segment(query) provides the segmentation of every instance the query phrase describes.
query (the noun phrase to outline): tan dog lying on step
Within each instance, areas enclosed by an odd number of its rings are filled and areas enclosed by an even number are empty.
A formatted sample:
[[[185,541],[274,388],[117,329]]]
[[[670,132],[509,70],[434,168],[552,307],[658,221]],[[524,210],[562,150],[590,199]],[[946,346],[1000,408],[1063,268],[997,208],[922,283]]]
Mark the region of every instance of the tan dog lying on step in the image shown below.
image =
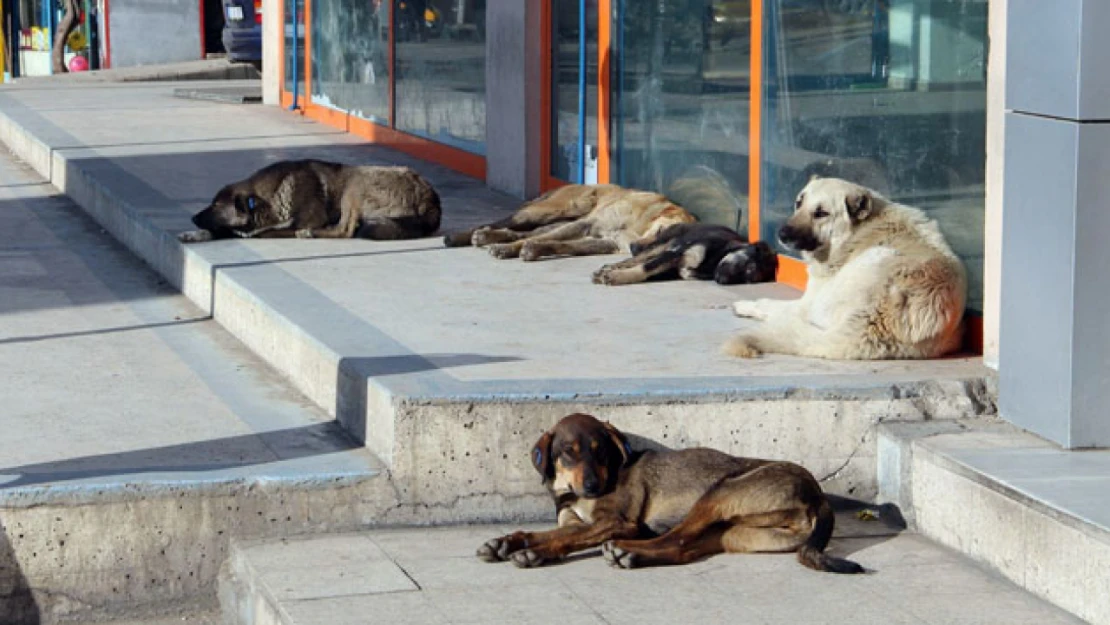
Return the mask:
[[[665,452],[632,452],[624,435],[609,424],[585,414],[573,414],[563,418],[534,445],[532,460],[556,504],[558,529],[542,532],[517,532],[488,541],[478,549],[477,557],[490,562],[511,560],[519,567],[531,567],[603,544],[603,555],[612,565],[623,568],[687,563],[722,552],[797,552],[798,561],[809,568],[838,573],[863,573],[859,564],[823,553],[833,532],[835,516],[814,475],[794,463],[736,457],[705,448]]]
[[[471,244],[486,247],[494,257],[504,259],[518,257],[526,261],[557,256],[583,256],[628,252],[632,243],[651,236],[670,225],[696,222],[694,216],[657,193],[627,189],[614,185],[568,185],[555,190],[523,206],[510,217],[477,229],[448,235],[444,243],[450,246]]]

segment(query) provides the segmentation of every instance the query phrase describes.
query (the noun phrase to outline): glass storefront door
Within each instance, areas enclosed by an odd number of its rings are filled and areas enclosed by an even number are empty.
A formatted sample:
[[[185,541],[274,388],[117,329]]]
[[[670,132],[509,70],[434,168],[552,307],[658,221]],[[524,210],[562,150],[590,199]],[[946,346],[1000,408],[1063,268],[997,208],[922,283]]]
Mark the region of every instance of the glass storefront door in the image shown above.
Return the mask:
[[[598,8],[595,0],[551,0],[551,53],[550,57],[551,95],[550,176],[569,182],[597,182],[598,113]],[[581,16],[585,16],[585,32],[581,33]],[[585,34],[585,48],[580,44]]]
[[[751,22],[750,0],[613,0],[614,45],[612,126],[614,138],[613,181],[623,185],[660,191],[705,221],[746,230],[747,220]]]
[[[663,193],[705,221],[731,226],[753,238],[776,242],[777,230],[792,210],[794,196],[813,174],[840,177],[871,187],[893,199],[922,209],[934,217],[969,269],[969,309],[979,311],[982,300],[986,108],[987,0],[587,0],[585,81],[579,72],[578,0],[552,0],[550,176],[569,183],[580,180],[578,145],[587,144],[585,169],[606,172],[599,180]],[[598,144],[611,146],[609,153],[596,153]],[[786,263],[796,277],[801,265]]]
[[[979,310],[982,302],[986,104],[987,0],[764,0],[763,101],[760,226],[762,239],[775,242],[777,229],[792,211],[795,196],[812,174],[844,178],[875,189],[894,200],[923,209],[938,222],[952,247],[966,263],[969,276],[969,308]]]
[[[370,133],[384,133],[394,145],[403,145],[426,154],[443,154],[441,147],[468,173],[483,171],[485,146],[486,0],[294,0],[285,0],[285,93],[292,93],[293,79],[307,80],[311,95],[305,106],[305,114],[347,127],[373,128]],[[307,6],[307,23],[299,21]],[[305,89],[299,82],[298,94]]]
[[[283,29],[284,33],[283,56],[283,68],[284,91],[300,99],[305,96],[304,86],[305,66],[305,39],[304,0],[283,0]]]

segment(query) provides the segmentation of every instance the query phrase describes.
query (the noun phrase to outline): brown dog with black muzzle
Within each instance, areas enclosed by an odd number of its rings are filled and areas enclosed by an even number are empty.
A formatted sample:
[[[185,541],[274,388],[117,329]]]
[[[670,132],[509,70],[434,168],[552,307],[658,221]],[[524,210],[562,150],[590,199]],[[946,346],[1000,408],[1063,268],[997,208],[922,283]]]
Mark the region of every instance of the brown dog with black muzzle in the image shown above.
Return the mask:
[[[632,451],[625,436],[614,427],[586,414],[573,414],[565,417],[538,440],[531,459],[556,503],[558,529],[542,532],[517,532],[485,542],[476,554],[488,562],[511,560],[519,567],[532,567],[601,545],[608,563],[621,568],[682,564],[724,552],[797,552],[798,561],[812,569],[837,573],[864,573],[857,563],[824,554],[834,528],[834,512],[813,475],[801,466],[787,462],[737,457],[703,447],[678,451]]]

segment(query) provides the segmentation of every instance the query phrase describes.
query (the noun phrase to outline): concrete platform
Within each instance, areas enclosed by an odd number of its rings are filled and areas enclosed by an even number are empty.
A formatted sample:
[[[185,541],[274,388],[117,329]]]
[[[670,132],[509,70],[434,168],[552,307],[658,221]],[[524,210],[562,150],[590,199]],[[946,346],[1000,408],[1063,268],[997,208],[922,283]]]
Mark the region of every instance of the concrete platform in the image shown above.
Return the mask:
[[[414,531],[381,531],[275,542],[237,543],[221,580],[221,602],[227,623],[237,625],[341,625],[386,622],[395,624],[540,623],[689,623],[877,625],[980,625],[1000,623],[1035,625],[1078,624],[1079,620],[1033,597],[997,575],[980,569],[968,560],[911,533],[897,534],[877,523],[864,524],[842,514],[832,551],[851,557],[872,571],[868,575],[840,576],[804,569],[791,554],[721,555],[687,566],[626,571],[610,569],[594,551],[553,566],[521,571],[508,563],[488,564],[472,555],[479,544],[510,529],[506,526],[484,526]]]
[[[744,363],[719,356],[718,345],[743,324],[724,308],[736,298],[796,294],[781,285],[724,288],[705,283],[670,283],[606,289],[589,283],[592,270],[615,256],[528,263],[495,261],[479,249],[444,249],[438,239],[393,243],[361,241],[230,241],[182,247],[173,237],[221,185],[277,159],[312,156],[350,162],[411,164],[431,179],[445,200],[445,230],[482,222],[511,210],[519,201],[487,190],[482,183],[273,108],[176,100],[172,84],[59,86],[0,89],[0,138],[126,245],[381,458],[401,499],[429,521],[535,519],[549,510],[526,457],[533,440],[556,419],[571,410],[589,410],[663,446],[709,445],[740,454],[790,458],[806,463],[832,491],[866,497],[875,493],[874,426],[881,421],[956,418],[993,413],[993,380],[976,357],[927,362],[837,363],[776,356]]]
[[[1105,592],[1110,580],[1110,507],[1105,496],[1110,483],[1110,451],[1068,451],[1004,424],[950,422],[883,425],[879,442],[880,484],[883,496],[897,502],[924,535],[968,555],[1022,587],[1094,624],[1110,624],[1110,593]]]
[[[7,625],[114,616],[126,611],[169,607],[184,602],[212,602],[216,574],[232,537],[262,537],[357,528],[388,520],[396,501],[379,461],[212,320],[119,245],[80,210],[5,152],[0,154],[0,369],[4,383],[0,408],[0,623]]]

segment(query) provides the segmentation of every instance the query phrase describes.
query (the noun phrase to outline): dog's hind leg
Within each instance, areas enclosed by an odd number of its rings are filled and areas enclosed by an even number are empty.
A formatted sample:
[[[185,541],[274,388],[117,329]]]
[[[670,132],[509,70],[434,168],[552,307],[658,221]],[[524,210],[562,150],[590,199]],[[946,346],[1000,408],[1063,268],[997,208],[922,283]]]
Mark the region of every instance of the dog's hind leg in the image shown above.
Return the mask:
[[[619,540],[605,546],[603,553],[610,564],[626,569],[639,566],[684,564],[722,552],[775,552],[792,551],[803,545],[814,528],[802,498],[821,492],[812,478],[798,480],[801,467],[784,463],[776,463],[724,480],[698,500],[683,520],[668,532],[656,538],[644,541]],[[776,485],[769,491],[768,484]]]
[[[351,238],[354,234],[359,224],[359,215],[354,211],[348,211],[342,215],[337,223],[323,228],[304,228],[296,231],[297,238]]]
[[[682,255],[658,246],[628,260],[603,266],[593,274],[593,283],[614,286],[644,282],[650,278],[672,271],[678,268],[682,260]]]
[[[692,523],[683,522],[666,534],[650,540],[617,540],[603,546],[603,555],[610,564],[622,568],[633,568],[648,566],[687,564],[720,553],[790,552],[800,548],[809,534],[811,526],[803,508],[782,510],[731,517],[719,510],[699,511],[695,508],[687,517]],[[695,511],[704,515],[696,518]]]
[[[595,238],[584,238],[568,241],[553,241],[530,239],[524,243],[520,253],[521,261],[533,261],[543,258],[559,256],[582,256],[612,254],[620,252],[620,246],[615,242],[607,239]]]
[[[560,241],[577,239],[586,235],[591,227],[589,223],[580,220],[559,225],[548,231],[535,235],[531,235],[527,238],[509,243],[490,245],[487,249],[496,258],[502,259],[515,258],[521,255],[522,250],[527,243],[535,241]]]
[[[402,240],[422,237],[427,234],[427,225],[417,218],[411,217],[402,217],[397,219],[382,218],[363,220],[353,235],[359,238],[375,240]]]
[[[516,214],[511,216],[485,225],[470,229],[448,234],[444,238],[445,247],[464,247],[474,245],[481,246],[485,243],[474,243],[474,237],[476,233],[494,230],[530,230],[537,225],[521,223]]]
[[[498,243],[510,243],[549,232],[563,225],[568,222],[557,222],[527,230],[506,228],[484,228],[476,230],[472,238],[472,244],[476,247],[484,247]]]

